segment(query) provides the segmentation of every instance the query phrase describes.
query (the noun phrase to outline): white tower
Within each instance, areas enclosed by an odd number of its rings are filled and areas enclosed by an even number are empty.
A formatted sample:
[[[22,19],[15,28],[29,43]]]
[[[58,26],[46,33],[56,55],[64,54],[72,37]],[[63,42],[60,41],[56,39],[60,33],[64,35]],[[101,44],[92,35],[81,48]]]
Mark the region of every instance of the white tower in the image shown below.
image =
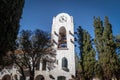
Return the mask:
[[[73,17],[69,15],[66,13],[61,13],[59,14],[55,17],[53,18],[52,31],[52,39],[54,43],[54,47],[56,51],[56,55],[57,63],[56,68],[52,71],[51,72],[52,74],[55,78],[55,80],[67,80],[71,79],[71,76],[75,76],[75,57],[74,42],[74,30]]]

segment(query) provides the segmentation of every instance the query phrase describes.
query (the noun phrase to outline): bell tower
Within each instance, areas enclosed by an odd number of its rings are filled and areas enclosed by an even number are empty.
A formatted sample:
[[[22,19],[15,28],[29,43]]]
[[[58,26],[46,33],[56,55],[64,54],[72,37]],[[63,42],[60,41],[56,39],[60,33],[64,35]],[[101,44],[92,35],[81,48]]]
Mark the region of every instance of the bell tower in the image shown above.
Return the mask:
[[[74,44],[74,30],[73,17],[69,15],[66,13],[61,13],[59,14],[55,17],[53,18],[52,29],[51,36],[52,34],[52,39],[54,46],[54,47],[56,51],[56,57],[57,61],[56,68],[55,67],[53,75],[57,77],[56,78],[55,80],[67,80],[71,79],[71,76],[75,76],[75,52],[74,47],[75,49]]]

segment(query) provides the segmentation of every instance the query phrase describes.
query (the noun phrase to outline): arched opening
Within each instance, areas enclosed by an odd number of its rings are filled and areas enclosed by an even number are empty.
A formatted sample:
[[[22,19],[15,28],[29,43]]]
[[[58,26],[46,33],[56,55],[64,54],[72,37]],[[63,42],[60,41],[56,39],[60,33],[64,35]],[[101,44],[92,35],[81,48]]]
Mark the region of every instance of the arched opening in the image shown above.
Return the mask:
[[[62,58],[62,69],[65,71],[69,72],[68,66],[68,62],[67,58],[63,57],[65,58]]]
[[[66,58],[64,58],[66,57],[62,58],[62,68],[68,68],[68,62]]]
[[[18,80],[18,77],[15,73],[14,78],[16,80]]]
[[[11,76],[7,74],[8,75],[4,75],[2,79],[3,80],[11,80]]]
[[[67,42],[66,31],[65,27],[61,27],[59,30],[59,34],[58,43],[58,48],[67,48]]]
[[[35,79],[36,80],[45,80],[43,75],[37,75]]]
[[[58,76],[57,80],[66,80],[66,77],[64,76]]]
[[[36,70],[39,70],[40,64],[40,59],[38,59],[36,66]]]
[[[47,62],[48,61],[44,60],[42,62],[42,70],[46,70],[46,66]]]

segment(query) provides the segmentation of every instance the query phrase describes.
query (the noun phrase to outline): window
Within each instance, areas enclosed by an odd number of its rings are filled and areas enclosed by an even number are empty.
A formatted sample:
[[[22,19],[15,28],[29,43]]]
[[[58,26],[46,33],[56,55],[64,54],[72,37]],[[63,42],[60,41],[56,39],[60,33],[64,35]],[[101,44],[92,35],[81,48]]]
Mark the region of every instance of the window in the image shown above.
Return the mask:
[[[64,57],[62,60],[62,68],[67,68],[68,66],[68,62],[66,58]]]
[[[59,33],[58,44],[58,48],[67,48],[67,43],[66,30],[64,27],[62,27],[59,29]]]
[[[16,80],[18,80],[18,77],[15,73],[14,78]]]
[[[58,76],[57,80],[66,80],[66,77],[62,76]]]
[[[66,58],[64,58],[66,57],[62,58],[62,69],[65,71],[69,72],[68,66],[68,62]]]
[[[46,60],[43,60],[42,65],[42,70],[46,70]]]
[[[36,66],[36,70],[39,70],[40,64],[40,59],[38,59]]]

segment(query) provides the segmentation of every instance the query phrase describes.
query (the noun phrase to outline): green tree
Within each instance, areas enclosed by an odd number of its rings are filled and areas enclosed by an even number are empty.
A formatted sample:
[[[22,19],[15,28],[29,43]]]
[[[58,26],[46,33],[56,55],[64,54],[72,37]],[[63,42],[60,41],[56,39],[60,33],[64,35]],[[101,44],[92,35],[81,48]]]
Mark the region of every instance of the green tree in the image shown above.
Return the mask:
[[[103,43],[102,38],[103,32],[104,26],[103,28],[103,23],[100,18],[101,17],[97,18],[94,17],[94,31],[95,35],[94,42],[96,49],[96,50],[98,54],[98,58],[101,58],[99,57],[101,52],[102,55],[103,52],[103,48],[104,50],[103,45]]]
[[[102,80],[103,80],[103,75],[102,77],[103,73],[102,68],[99,61],[101,57],[99,56],[102,54],[103,54],[104,47],[103,46],[103,39],[102,39],[104,27],[103,28],[103,23],[100,18],[101,17],[96,18],[95,16],[94,19],[94,30],[95,36],[94,41],[96,52],[98,57],[98,61],[96,62],[95,69],[95,73],[97,74],[94,74],[98,76],[96,77],[98,77]]]
[[[110,23],[109,22],[108,18],[106,17],[105,16],[104,26],[104,28],[102,23],[100,19],[101,18],[94,18],[94,24],[95,32],[94,30],[95,34],[95,41],[94,41],[96,48],[96,50],[98,54],[98,67],[97,65],[99,72],[100,77],[101,75],[101,80],[111,80],[115,75],[119,66],[118,62],[118,58],[116,52],[116,46],[113,35],[112,31],[112,27]]]
[[[81,72],[82,80],[89,80],[93,78],[94,74],[94,65],[96,60],[95,59],[95,51],[92,45],[92,40],[89,33],[81,28],[80,26],[78,29],[78,41],[80,52],[80,63],[82,72],[81,70]]]
[[[19,24],[22,13],[23,8],[24,4],[24,0],[0,0],[0,34],[1,32],[0,37],[0,65],[5,65],[3,58],[5,57],[4,54],[5,56],[7,52],[14,49],[15,41],[16,40],[19,29]]]
[[[112,79],[112,78],[114,75],[114,70],[116,70],[115,67],[116,69],[117,57],[117,56],[115,52],[116,48],[116,46],[114,40],[113,34],[112,31],[112,27],[110,23],[109,22],[107,17],[105,17],[104,27],[103,36],[103,44],[104,42],[103,48],[104,46],[104,51],[102,55],[101,56],[100,64],[101,64],[103,71],[105,79],[108,80]]]
[[[116,35],[115,38],[116,45],[117,49],[116,47],[116,52],[118,56],[118,57],[120,61],[120,35]]]
[[[118,80],[120,79],[120,35],[116,35],[118,36],[115,36],[116,47],[116,51],[118,58],[118,62],[119,60],[118,65],[118,66],[115,72],[115,75],[117,79]]]
[[[117,58],[116,63],[115,69],[114,72],[114,76],[115,76],[117,80],[120,80],[120,35],[116,35],[114,38],[116,49],[115,48]]]
[[[35,74],[35,69],[38,69],[40,64],[40,62],[42,62],[46,61],[48,66],[47,68],[50,70],[54,67],[53,63],[55,62],[55,51],[52,46],[51,40],[50,39],[50,35],[47,33],[41,30],[38,29],[33,32],[27,30],[23,30],[20,35],[17,41],[17,42],[19,46],[19,50],[23,51],[20,53],[22,54],[17,55],[19,54],[13,54],[12,56],[16,64],[19,68],[23,78],[25,80],[25,75],[24,73],[27,68],[29,70],[27,71],[29,74],[30,80],[34,80]]]

